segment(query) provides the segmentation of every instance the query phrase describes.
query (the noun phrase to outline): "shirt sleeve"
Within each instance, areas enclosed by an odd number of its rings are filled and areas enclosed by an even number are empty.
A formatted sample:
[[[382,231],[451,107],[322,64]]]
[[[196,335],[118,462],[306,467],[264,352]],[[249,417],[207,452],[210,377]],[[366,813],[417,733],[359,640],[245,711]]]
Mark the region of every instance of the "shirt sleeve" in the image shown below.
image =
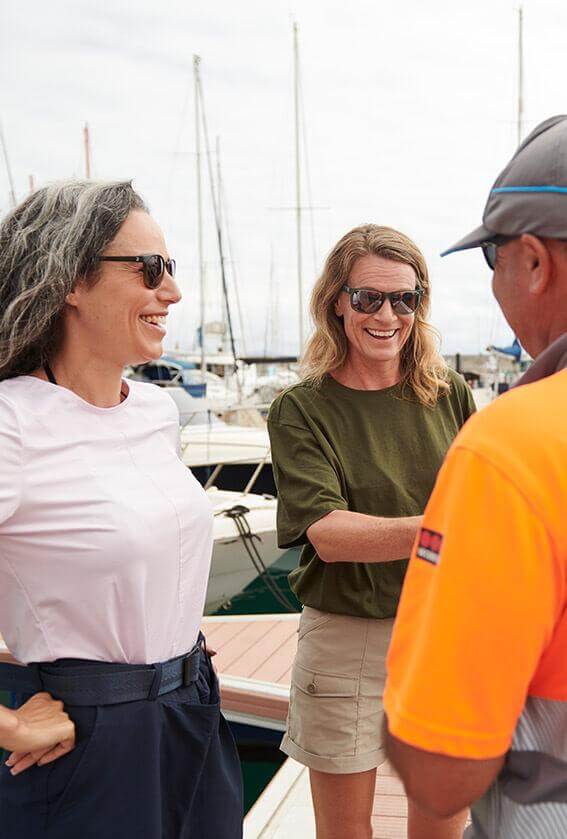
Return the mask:
[[[277,521],[278,545],[283,548],[301,545],[308,541],[306,532],[310,525],[335,509],[348,510],[348,503],[344,496],[339,475],[311,429],[302,423],[301,415],[290,416],[289,405],[286,420],[271,416],[268,422],[273,470],[278,493]]]
[[[16,414],[13,408],[7,400],[0,396],[0,527],[15,513],[20,503],[22,490],[22,447],[20,429]]]
[[[559,616],[562,586],[549,535],[525,496],[497,467],[476,452],[458,446],[450,450],[425,513],[423,527],[417,537],[404,587],[388,659],[388,677],[384,700],[390,731],[399,739],[418,748],[455,757],[485,759],[501,755],[509,748],[517,721],[523,709],[530,684]]]
[[[476,406],[471,389],[468,384],[464,381],[463,395],[461,400],[463,416],[463,424],[477,411]]]
[[[450,378],[457,399],[460,423],[461,428],[466,422],[476,411],[476,406],[471,389],[461,374],[451,370],[450,373]]]

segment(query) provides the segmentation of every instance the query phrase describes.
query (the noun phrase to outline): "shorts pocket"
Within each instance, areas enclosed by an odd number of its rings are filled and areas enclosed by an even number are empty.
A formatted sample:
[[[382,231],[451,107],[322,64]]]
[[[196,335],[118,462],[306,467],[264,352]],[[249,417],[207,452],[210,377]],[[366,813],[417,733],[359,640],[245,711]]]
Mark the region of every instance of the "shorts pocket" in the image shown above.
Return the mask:
[[[328,623],[332,618],[334,614],[319,611],[310,607],[305,607],[301,615],[298,632],[298,642],[307,635]]]
[[[315,669],[308,669],[296,661],[293,665],[290,695],[290,704],[288,720],[288,732],[290,737],[301,749],[315,755],[336,757],[356,754],[359,680],[345,675],[325,673]]]

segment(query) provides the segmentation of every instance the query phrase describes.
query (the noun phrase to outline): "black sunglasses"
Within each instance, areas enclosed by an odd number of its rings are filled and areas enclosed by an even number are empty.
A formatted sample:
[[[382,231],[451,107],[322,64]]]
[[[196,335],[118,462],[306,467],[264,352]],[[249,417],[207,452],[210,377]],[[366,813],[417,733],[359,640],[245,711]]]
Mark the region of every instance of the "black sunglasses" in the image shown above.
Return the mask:
[[[132,256],[105,256],[99,257],[99,261],[128,262],[139,263],[143,263],[143,270],[144,282],[147,288],[152,289],[156,289],[160,286],[165,270],[174,279],[176,271],[176,262],[172,259],[165,260],[160,254],[150,254],[152,255]]]
[[[497,235],[492,240],[483,242],[480,244],[485,260],[491,271],[495,270],[497,255],[497,248],[511,241],[516,237],[512,237]]]
[[[388,292],[376,291],[360,288],[354,288],[344,285],[342,289],[349,295],[351,307],[354,311],[367,314],[378,312],[387,298],[389,300],[392,310],[399,315],[409,315],[415,313],[425,290],[419,288],[411,291],[398,291]]]

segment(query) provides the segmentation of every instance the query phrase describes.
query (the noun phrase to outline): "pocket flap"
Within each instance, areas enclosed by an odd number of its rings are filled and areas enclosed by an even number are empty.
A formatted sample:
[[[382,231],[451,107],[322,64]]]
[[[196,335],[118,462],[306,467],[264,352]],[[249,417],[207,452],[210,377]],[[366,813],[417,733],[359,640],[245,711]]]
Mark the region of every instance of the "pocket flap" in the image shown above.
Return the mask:
[[[293,668],[292,680],[297,688],[313,697],[356,697],[358,690],[358,679],[344,675],[327,674],[316,670],[309,670],[296,662]]]

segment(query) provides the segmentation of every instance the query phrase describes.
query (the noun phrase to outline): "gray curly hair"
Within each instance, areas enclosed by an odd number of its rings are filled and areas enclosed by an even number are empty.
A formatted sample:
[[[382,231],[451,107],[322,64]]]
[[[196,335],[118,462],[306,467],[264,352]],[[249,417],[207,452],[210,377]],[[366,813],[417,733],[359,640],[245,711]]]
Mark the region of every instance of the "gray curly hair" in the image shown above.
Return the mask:
[[[29,373],[43,365],[57,347],[66,297],[73,289],[79,279],[95,284],[98,278],[98,260],[130,213],[135,210],[148,211],[146,204],[128,182],[59,181],[37,190],[6,216],[0,224],[0,380]]]

